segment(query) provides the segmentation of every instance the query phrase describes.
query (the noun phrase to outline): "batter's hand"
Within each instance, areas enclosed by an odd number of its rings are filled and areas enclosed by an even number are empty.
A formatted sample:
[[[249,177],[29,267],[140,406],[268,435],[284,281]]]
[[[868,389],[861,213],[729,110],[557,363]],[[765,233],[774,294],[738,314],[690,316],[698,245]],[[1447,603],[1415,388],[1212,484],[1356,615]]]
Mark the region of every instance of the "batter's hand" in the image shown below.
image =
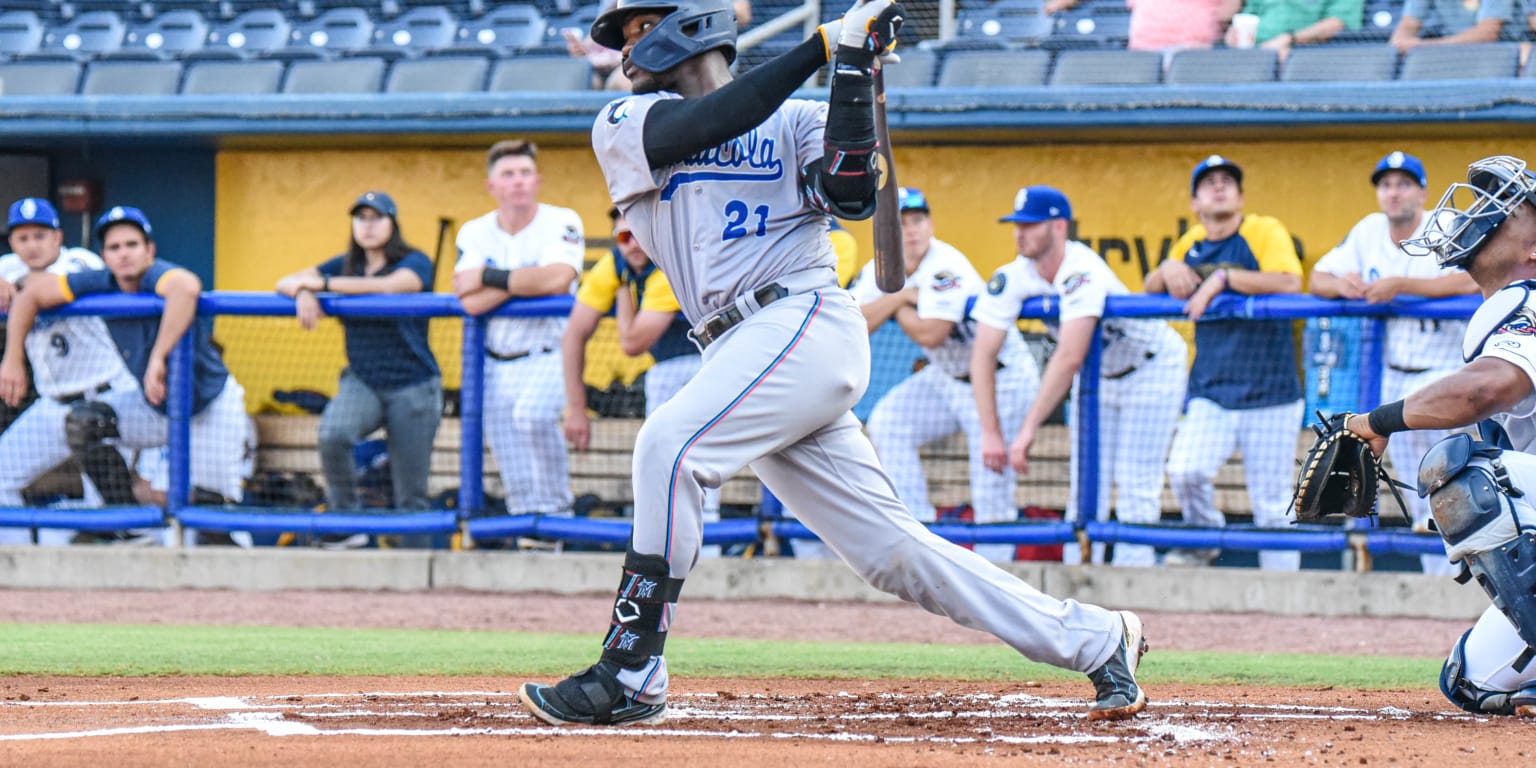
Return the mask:
[[[0,400],[13,407],[18,406],[27,393],[28,385],[25,367],[20,355],[7,351],[0,363]]]
[[[145,399],[152,405],[159,406],[165,402],[167,391],[167,369],[165,359],[151,354],[148,361],[142,382]]]
[[[984,467],[993,472],[1001,473],[1008,464],[1008,449],[1001,434],[984,430],[981,439],[982,462]]]
[[[860,0],[843,16],[838,39],[838,46],[866,50],[878,57],[891,53],[897,43],[896,36],[903,22],[902,8],[891,0]]]
[[[1196,271],[1181,260],[1169,259],[1159,266],[1158,270],[1162,272],[1167,293],[1175,298],[1182,299],[1187,299],[1201,286],[1201,279]]]
[[[317,327],[319,319],[326,316],[317,297],[307,289],[299,292],[295,297],[296,307],[296,316],[300,325],[304,330],[311,331]]]

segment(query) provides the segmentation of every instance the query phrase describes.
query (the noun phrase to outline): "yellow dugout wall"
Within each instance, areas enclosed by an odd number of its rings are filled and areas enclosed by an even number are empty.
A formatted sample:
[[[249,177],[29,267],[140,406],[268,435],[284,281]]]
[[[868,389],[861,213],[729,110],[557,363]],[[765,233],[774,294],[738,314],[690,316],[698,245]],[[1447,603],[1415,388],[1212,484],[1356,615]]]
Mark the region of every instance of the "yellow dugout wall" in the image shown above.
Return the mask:
[[[1463,177],[1468,162],[1490,154],[1526,152],[1524,144],[1492,139],[1412,138],[1402,129],[1384,131],[1398,137],[1289,141],[1281,139],[1210,142],[1035,144],[1008,146],[903,144],[897,137],[896,158],[901,183],[922,188],[932,204],[936,235],[966,253],[984,275],[1014,257],[1011,227],[998,224],[1020,186],[1045,182],[1063,189],[1073,202],[1076,235],[1101,253],[1132,290],[1139,290],[1144,271],[1155,266],[1190,221],[1188,174],[1199,160],[1218,151],[1244,167],[1246,210],[1278,217],[1302,243],[1305,267],[1309,267],[1377,204],[1368,177],[1377,160],[1391,150],[1403,149],[1424,159],[1431,180],[1427,206],[1432,206],[1446,185]],[[440,259],[454,260],[452,240],[458,226],[494,206],[484,189],[483,145],[440,149],[398,147],[351,150],[244,149],[222,151],[217,161],[216,289],[269,291],[278,278],[342,252],[349,234],[348,209],[358,194],[369,189],[387,190],[399,204],[401,226],[409,241],[432,256],[441,218],[452,221]],[[222,319],[218,333],[230,348],[229,363],[250,394],[249,407],[257,409],[273,388],[333,391],[342,355],[339,328],[333,322],[313,334],[302,334],[286,319]],[[595,160],[586,145],[543,146],[540,155],[544,201],[573,208],[582,216],[589,237],[608,236],[607,195]],[[458,387],[458,324],[434,320],[433,344],[444,366],[445,386]],[[268,339],[281,337],[284,358],[331,362],[273,367],[271,344],[234,343],[253,333]],[[867,221],[848,224],[860,244],[860,262],[869,260],[871,239]],[[438,291],[449,291],[450,264],[439,264]]]

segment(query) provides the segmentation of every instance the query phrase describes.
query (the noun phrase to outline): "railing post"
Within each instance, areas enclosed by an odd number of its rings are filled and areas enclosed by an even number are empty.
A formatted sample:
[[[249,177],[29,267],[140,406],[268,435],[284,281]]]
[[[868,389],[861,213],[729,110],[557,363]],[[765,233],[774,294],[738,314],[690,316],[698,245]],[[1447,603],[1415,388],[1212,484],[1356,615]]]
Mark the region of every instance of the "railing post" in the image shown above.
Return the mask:
[[[1077,387],[1075,448],[1078,459],[1076,470],[1077,476],[1077,517],[1074,523],[1082,553],[1081,562],[1092,563],[1092,547],[1085,534],[1088,520],[1096,520],[1099,501],[1099,388],[1102,352],[1102,322],[1096,324],[1078,376]]]
[[[1384,365],[1384,329],[1386,320],[1380,317],[1367,316],[1361,318],[1360,376],[1357,402],[1360,412],[1368,411],[1380,405],[1382,372]]]
[[[484,505],[483,438],[485,344],[487,321],[484,317],[465,316],[463,323],[463,336],[461,357],[460,414],[461,426],[459,512],[460,520],[479,513]]]
[[[190,424],[194,402],[194,342],[196,334],[196,323],[202,322],[202,318],[195,317],[193,326],[189,328],[173,348],[168,360],[167,371],[167,446],[168,464],[167,511],[173,518],[191,501],[190,465],[191,461]]]

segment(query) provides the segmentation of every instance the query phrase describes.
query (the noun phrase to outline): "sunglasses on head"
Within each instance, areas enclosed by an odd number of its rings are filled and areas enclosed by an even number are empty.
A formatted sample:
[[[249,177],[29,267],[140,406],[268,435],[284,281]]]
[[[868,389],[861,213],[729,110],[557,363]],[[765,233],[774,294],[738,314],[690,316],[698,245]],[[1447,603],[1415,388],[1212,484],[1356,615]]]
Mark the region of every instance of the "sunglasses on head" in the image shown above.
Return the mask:
[[[630,245],[634,240],[634,236],[630,230],[624,230],[615,233],[614,238],[617,243],[621,245]]]

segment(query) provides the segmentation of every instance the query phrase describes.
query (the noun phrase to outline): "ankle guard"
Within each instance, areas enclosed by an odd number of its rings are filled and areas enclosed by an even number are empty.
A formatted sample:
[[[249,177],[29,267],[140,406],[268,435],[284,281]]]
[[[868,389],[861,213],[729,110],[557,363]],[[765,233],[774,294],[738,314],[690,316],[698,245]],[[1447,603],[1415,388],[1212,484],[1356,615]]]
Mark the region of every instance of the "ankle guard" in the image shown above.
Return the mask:
[[[604,649],[601,658],[628,669],[640,668],[653,656],[662,654],[670,621],[670,605],[678,600],[684,580],[669,578],[669,565],[664,557],[656,555],[641,555],[630,549],[626,556],[622,581],[618,588],[609,631],[604,641]]]

